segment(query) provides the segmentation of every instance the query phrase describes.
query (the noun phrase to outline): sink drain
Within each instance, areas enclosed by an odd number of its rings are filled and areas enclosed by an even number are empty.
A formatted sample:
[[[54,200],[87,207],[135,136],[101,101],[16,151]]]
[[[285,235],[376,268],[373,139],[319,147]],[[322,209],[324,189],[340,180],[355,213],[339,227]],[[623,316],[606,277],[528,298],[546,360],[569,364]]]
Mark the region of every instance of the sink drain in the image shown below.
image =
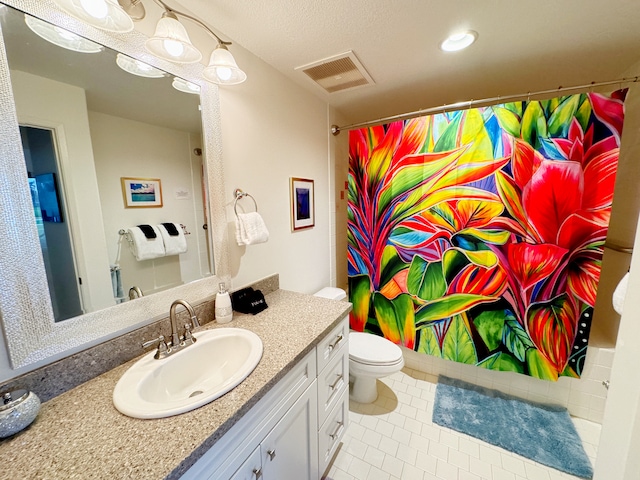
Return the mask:
[[[189,399],[190,398],[194,397],[203,393],[203,391],[198,390],[193,392],[189,395]]]

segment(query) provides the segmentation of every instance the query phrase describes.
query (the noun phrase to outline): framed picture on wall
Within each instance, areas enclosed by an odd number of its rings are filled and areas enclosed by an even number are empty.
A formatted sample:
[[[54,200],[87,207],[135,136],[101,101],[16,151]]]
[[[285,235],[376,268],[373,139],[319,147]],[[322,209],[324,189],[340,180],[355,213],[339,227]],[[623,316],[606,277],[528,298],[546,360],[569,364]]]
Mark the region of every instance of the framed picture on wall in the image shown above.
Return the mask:
[[[314,202],[314,181],[309,179],[297,178],[291,177],[291,207],[292,229],[294,231],[313,227],[315,225]]]
[[[163,206],[161,183],[161,179],[141,178],[121,177],[122,190],[125,208],[150,208]]]

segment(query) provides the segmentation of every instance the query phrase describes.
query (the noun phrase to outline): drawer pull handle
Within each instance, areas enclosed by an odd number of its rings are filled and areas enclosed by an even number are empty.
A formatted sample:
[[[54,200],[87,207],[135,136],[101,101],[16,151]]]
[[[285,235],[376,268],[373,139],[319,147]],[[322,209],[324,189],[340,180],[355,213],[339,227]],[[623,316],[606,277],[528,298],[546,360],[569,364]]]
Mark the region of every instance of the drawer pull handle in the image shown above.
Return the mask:
[[[260,468],[256,468],[252,470],[255,476],[256,480],[260,479],[262,476],[262,469]]]
[[[343,422],[338,422],[337,428],[336,429],[333,434],[331,434],[329,435],[332,440],[335,440],[339,435],[343,427]]]
[[[333,384],[330,385],[331,390],[335,390],[338,385],[343,378],[343,376],[344,375],[340,374]]]
[[[328,348],[330,352],[336,348],[336,347],[343,339],[344,338],[342,334],[339,334],[336,339],[332,344],[329,344]]]
[[[267,456],[268,454],[270,460],[273,461],[273,460],[276,456],[276,454],[275,450],[268,450],[267,452]]]

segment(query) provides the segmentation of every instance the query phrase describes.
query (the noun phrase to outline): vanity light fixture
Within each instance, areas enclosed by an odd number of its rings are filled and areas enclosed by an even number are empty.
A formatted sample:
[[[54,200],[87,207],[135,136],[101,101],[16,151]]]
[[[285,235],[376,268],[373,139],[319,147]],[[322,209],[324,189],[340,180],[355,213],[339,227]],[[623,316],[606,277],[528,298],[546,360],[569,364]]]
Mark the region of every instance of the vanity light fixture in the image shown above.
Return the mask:
[[[179,77],[174,77],[172,84],[173,88],[185,93],[195,94],[199,94],[201,90],[200,86],[196,84],[183,79]]]
[[[24,18],[26,24],[36,35],[53,44],[66,49],[82,53],[99,53],[104,47],[92,41],[77,35],[64,29],[46,22],[34,17],[25,14]]]
[[[204,78],[212,83],[224,85],[233,85],[241,83],[245,81],[247,77],[244,71],[239,68],[233,56],[228,50],[225,44],[221,42],[212,52],[208,66],[204,68],[203,73]]]
[[[185,28],[179,21],[176,15],[173,11],[166,9],[161,18],[157,23],[154,35],[146,41],[145,46],[148,51],[156,56],[172,62],[188,64],[199,62],[202,58],[202,54],[192,43]]]
[[[116,63],[120,68],[129,73],[139,76],[149,78],[161,78],[165,76],[164,72],[145,63],[122,54],[118,53],[116,57]]]
[[[192,43],[185,28],[178,20],[178,16],[188,19],[200,26],[216,39],[217,45],[211,55],[209,63],[203,70],[203,75],[207,81],[220,85],[234,85],[244,82],[248,76],[238,66],[232,54],[226,49],[232,42],[224,41],[203,22],[197,18],[171,8],[162,0],[153,0],[165,9],[157,24],[154,35],[145,42],[146,49],[155,56],[172,62],[184,64],[197,63],[202,59],[202,54]],[[145,10],[141,0],[54,0],[55,4],[71,15],[95,27],[114,32],[127,32],[133,30],[133,20],[142,20],[145,16]]]
[[[228,51],[227,47],[231,42],[224,41],[199,19],[190,15],[177,11],[167,6],[163,0],[154,0],[166,9],[157,25],[155,35],[146,42],[146,47],[151,53],[167,60],[179,63],[195,63],[201,59],[201,54],[191,43],[184,27],[178,20],[178,16],[186,18],[199,25],[215,38],[218,43],[211,55],[208,66],[203,70],[203,75],[206,80],[219,85],[234,85],[244,82],[248,76],[239,68],[232,54]],[[192,52],[192,48],[200,56],[196,59],[187,60],[188,52]]]
[[[454,34],[450,35],[447,39],[443,41],[440,45],[441,50],[447,52],[451,52],[458,51],[464,49],[468,47],[476,41],[478,37],[478,33],[469,29],[468,31],[461,32]]]
[[[118,3],[114,0],[53,0],[58,7],[74,17],[98,28],[109,31],[123,33],[132,31],[134,27],[132,19]]]

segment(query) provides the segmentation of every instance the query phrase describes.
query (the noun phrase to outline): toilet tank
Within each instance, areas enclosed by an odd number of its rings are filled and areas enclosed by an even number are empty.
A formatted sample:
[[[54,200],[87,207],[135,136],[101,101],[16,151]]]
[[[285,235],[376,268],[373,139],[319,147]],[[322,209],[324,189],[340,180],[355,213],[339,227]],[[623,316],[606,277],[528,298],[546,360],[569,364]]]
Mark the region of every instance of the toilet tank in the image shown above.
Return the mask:
[[[335,300],[344,300],[347,298],[345,290],[335,287],[325,287],[313,295],[316,296],[330,299]]]

